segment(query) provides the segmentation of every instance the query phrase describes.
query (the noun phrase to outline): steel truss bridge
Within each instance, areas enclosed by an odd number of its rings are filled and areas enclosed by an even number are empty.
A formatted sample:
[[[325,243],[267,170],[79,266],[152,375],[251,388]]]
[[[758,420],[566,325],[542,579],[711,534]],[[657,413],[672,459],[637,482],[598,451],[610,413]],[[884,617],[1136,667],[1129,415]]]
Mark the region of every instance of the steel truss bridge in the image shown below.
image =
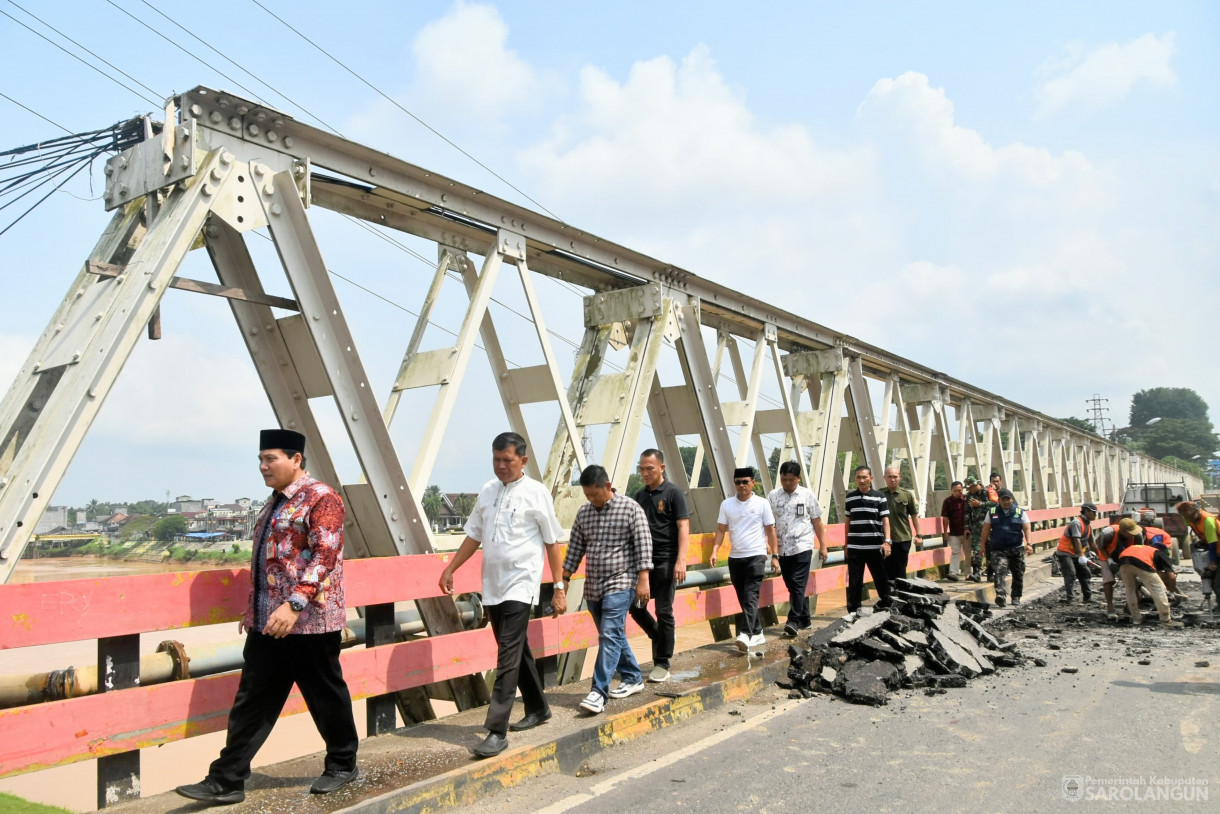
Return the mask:
[[[801,460],[805,480],[824,505],[841,502],[854,465],[908,464],[925,517],[943,495],[934,491],[937,469],[950,480],[998,470],[1023,506],[1033,509],[1119,501],[1126,481],[1181,481],[1201,492],[1191,475],[872,345],[543,215],[300,122],[276,110],[201,86],[171,100],[163,127],[146,122],[145,139],[107,162],[106,208],[115,214],[0,405],[0,576],[5,582],[140,334],[158,335],[160,299],[170,287],[226,297],[278,420],[311,438],[311,471],[341,488],[349,509],[348,546],[356,557],[430,552],[431,540],[419,500],[432,472],[477,340],[485,348],[510,427],[548,455],[531,457],[528,472],[552,490],[561,519],[570,522],[582,498],[572,474],[583,466],[585,429],[600,426],[604,444],[597,455],[621,491],[634,468],[642,424],[649,421],[673,479],[690,497],[693,531],[711,531],[735,466],[757,464],[765,487],[772,487],[761,435],[783,435],[782,460]],[[308,206],[322,207],[431,241],[437,246],[437,268],[386,403],[373,393],[310,224]],[[533,275],[543,274],[586,288],[583,337],[569,382],[560,374]],[[545,363],[510,368],[488,304],[505,265],[515,267]],[[460,274],[470,301],[454,345],[427,349],[421,343],[445,275]],[[403,392],[422,387],[435,394],[422,445],[410,463],[396,453],[388,430]],[[333,397],[363,472],[358,482],[342,484],[308,399]],[[245,234],[265,227],[273,241],[295,299],[269,296],[245,243]],[[530,439],[521,406],[539,402],[552,403],[557,426],[553,439]],[[210,256],[220,284],[175,277],[186,253],[202,244]],[[657,370],[667,353],[676,353],[683,382],[662,387]],[[457,623],[452,608],[439,601],[424,612],[431,629]],[[700,438],[693,470],[680,467],[679,435]],[[782,392],[782,408],[761,409],[759,394],[768,376]],[[726,400],[717,387],[726,356],[736,376],[739,390]],[[622,371],[603,364],[610,348],[630,349]],[[701,488],[692,483],[706,458],[714,482]],[[753,358],[743,358],[739,338],[754,345]]]
[[[1116,505],[1127,481],[1180,482],[1201,493],[1197,477],[752,297],[230,94],[200,87],[170,100],[164,124],[143,120],[142,139],[106,163],[106,209],[115,213],[0,404],[0,583],[7,582],[82,440],[141,336],[160,337],[160,302],[169,287],[226,298],[278,422],[310,437],[310,471],[340,489],[348,507],[348,556],[391,558],[375,569],[353,564],[349,598],[365,617],[368,650],[344,656],[357,697],[368,697],[370,734],[393,728],[395,704],[407,722],[432,718],[429,698],[448,698],[464,709],[487,701],[482,672],[495,664],[487,631],[466,631],[456,603],[434,589],[440,567],[420,499],[429,482],[477,343],[485,351],[510,428],[526,437],[533,451],[527,472],[551,489],[560,518],[569,524],[583,499],[573,475],[585,465],[587,442],[621,491],[633,470],[646,424],[668,459],[670,478],[690,496],[693,561],[701,562],[735,466],[755,464],[767,489],[773,487],[762,437],[782,436],[781,460],[796,459],[822,505],[840,505],[855,465],[907,467],[924,517],[939,508],[937,484],[998,470],[1024,506],[1057,523],[1084,500]],[[241,615],[228,572],[204,572],[186,580],[138,577],[127,587],[88,600],[113,611],[85,616],[66,587],[56,606],[15,585],[0,594],[0,605],[25,622],[1,648],[96,637],[107,690],[131,688],[145,713],[134,736],[109,704],[64,701],[68,736],[90,722],[102,745],[52,738],[37,755],[0,755],[0,775],[97,756],[100,803],[138,795],[139,748],[221,727],[229,676],[205,676],[156,706],[139,681],[139,632],[213,623]],[[387,400],[374,394],[309,220],[312,205],[435,243],[436,270]],[[584,289],[584,333],[570,378],[559,367],[535,281],[538,273]],[[510,367],[503,336],[488,307],[505,265],[515,268],[543,363]],[[579,678],[581,653],[597,640],[587,614],[531,622],[557,681]],[[460,277],[469,302],[453,345],[425,348],[424,337],[447,275]],[[407,392],[432,400],[421,446],[410,462],[397,453],[389,429]],[[360,466],[359,478],[343,482],[310,400],[332,399]],[[270,236],[293,297],[272,296],[245,242],[255,229]],[[699,589],[683,607],[681,624],[717,619],[734,607],[727,588]],[[414,601],[429,640],[395,643],[394,602]],[[188,251],[207,249],[218,283],[175,276]],[[523,407],[547,404],[556,430],[551,438],[530,438]],[[843,568],[831,568],[810,581],[814,593],[843,587]],[[920,568],[948,562],[947,551],[916,554]],[[727,362],[738,387],[727,399],[718,388]],[[197,709],[190,693],[206,686],[216,708]],[[681,437],[698,439],[691,467],[682,464]],[[660,369],[680,372],[680,383],[662,386]],[[381,659],[387,650],[402,654],[396,671]],[[761,408],[767,389],[781,393],[775,407]],[[773,583],[765,592],[766,605],[779,601]],[[46,723],[36,714],[26,722],[40,732]],[[712,484],[697,485],[706,463]],[[472,574],[462,590],[479,589]]]

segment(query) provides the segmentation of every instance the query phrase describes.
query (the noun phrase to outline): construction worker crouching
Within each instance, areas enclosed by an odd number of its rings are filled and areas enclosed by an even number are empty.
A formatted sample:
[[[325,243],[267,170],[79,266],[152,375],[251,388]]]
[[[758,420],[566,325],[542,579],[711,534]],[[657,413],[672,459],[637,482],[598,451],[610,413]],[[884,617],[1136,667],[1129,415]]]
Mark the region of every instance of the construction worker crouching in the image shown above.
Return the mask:
[[[1132,543],[1124,547],[1120,539],[1120,547],[1117,554],[1117,559],[1126,594],[1126,603],[1132,622],[1137,624],[1140,619],[1139,600],[1139,586],[1143,586],[1152,597],[1163,627],[1180,628],[1183,623],[1172,620],[1168,597],[1162,578],[1166,572],[1172,573],[1173,567],[1165,552],[1146,544],[1142,530],[1135,521],[1125,517],[1119,524],[1119,538],[1131,538]]]

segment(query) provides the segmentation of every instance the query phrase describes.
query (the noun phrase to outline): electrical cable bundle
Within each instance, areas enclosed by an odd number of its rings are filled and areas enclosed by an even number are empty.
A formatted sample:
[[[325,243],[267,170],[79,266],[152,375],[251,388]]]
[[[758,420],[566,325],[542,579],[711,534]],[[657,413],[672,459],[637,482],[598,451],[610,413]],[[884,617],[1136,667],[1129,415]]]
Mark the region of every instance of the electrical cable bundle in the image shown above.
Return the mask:
[[[53,138],[30,145],[0,151],[0,219],[12,217],[0,227],[0,235],[4,234],[34,209],[79,174],[89,168],[99,156],[123,151],[141,140],[142,119],[137,118],[99,130]],[[13,217],[12,206],[30,204]],[[30,203],[28,199],[46,190]]]

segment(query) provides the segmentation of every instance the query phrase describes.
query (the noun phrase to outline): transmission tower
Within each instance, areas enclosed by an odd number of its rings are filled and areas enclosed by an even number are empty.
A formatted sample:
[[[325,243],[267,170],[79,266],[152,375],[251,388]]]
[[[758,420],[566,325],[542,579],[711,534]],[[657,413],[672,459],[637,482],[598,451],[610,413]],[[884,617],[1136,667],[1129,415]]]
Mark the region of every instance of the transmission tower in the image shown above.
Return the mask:
[[[1110,417],[1110,410],[1108,406],[1108,399],[1103,398],[1098,394],[1093,394],[1092,398],[1085,401],[1089,408],[1090,420],[1098,434],[1108,438],[1115,428]]]

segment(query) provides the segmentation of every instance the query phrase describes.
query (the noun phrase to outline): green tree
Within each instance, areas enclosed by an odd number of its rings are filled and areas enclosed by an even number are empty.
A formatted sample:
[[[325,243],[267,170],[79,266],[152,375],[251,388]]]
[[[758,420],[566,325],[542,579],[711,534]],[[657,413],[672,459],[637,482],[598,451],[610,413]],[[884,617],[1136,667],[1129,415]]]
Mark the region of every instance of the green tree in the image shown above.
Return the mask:
[[[1072,416],[1072,417],[1059,418],[1058,421],[1069,425],[1088,433],[1098,434],[1092,422]]]
[[[441,513],[444,507],[444,497],[438,485],[433,484],[427,487],[421,501],[423,510],[431,523],[435,524]]]
[[[1209,421],[1203,421],[1179,418],[1163,418],[1161,421],[1141,432],[1137,439],[1138,446],[1147,454],[1159,459],[1171,456],[1188,461],[1193,460],[1197,455],[1202,460],[1210,459],[1214,450],[1220,449],[1220,444]]]
[[[627,496],[634,497],[644,486],[642,479],[637,472],[632,472],[629,477],[625,492]]]
[[[697,487],[704,487],[711,486],[713,481],[708,459],[705,453],[697,483]],[[684,470],[691,473],[694,463],[696,448],[685,446],[679,448],[683,461]]]
[[[170,542],[178,535],[186,533],[188,526],[186,518],[176,514],[167,516],[161,519],[155,524],[153,529],[154,535],[159,542]]]
[[[1193,461],[1183,460],[1171,455],[1162,459],[1163,462],[1177,467],[1206,480],[1206,473],[1203,466],[1198,465],[1198,463]]]
[[[477,502],[477,495],[469,493],[461,493],[453,501],[453,509],[464,522],[469,516]]]
[[[1132,397],[1130,413],[1130,426],[1135,427],[1145,426],[1152,418],[1180,419],[1207,422],[1210,428],[1208,417],[1208,405],[1193,389],[1185,388],[1156,387],[1138,392]]]

